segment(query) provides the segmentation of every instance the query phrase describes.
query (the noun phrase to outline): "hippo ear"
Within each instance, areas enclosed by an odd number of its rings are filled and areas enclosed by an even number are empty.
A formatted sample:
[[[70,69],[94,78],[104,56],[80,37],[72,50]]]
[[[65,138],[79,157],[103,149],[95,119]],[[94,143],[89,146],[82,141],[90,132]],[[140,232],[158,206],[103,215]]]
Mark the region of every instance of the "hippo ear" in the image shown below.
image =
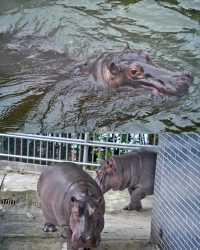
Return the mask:
[[[111,62],[111,64],[109,66],[109,70],[111,73],[111,74],[115,75],[119,73],[119,69],[117,65],[113,62]]]
[[[107,165],[106,170],[107,173],[111,173],[116,172],[116,168],[114,163],[113,165],[113,160],[112,159],[108,159],[106,163],[106,167]]]

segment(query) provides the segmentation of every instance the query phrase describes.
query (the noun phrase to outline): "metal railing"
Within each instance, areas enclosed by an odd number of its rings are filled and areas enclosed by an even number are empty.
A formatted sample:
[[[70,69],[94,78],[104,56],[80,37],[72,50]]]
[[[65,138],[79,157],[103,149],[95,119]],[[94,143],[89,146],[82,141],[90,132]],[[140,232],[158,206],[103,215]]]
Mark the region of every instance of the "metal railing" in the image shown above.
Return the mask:
[[[144,147],[156,148],[156,145],[150,145],[148,135],[144,134],[110,134],[112,133],[104,134],[91,133],[75,134],[52,134],[42,135],[34,134],[11,133],[7,134],[0,134],[0,159],[19,161],[44,165],[48,165],[52,162],[64,162],[62,161],[74,162],[89,166],[98,166],[99,160],[108,158],[113,155],[117,155],[131,151],[135,148]],[[154,135],[153,144],[156,142],[156,135]]]

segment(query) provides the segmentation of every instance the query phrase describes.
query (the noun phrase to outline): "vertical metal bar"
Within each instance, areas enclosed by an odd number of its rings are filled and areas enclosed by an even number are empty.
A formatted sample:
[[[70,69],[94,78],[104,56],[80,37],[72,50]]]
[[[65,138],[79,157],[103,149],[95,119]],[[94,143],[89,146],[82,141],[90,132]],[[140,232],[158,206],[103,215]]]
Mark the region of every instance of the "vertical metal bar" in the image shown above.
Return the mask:
[[[87,163],[88,161],[88,145],[84,145],[83,160],[84,163]],[[89,133],[85,133],[85,138],[84,139],[86,143],[88,142],[89,138]],[[86,165],[85,166],[86,168]]]
[[[106,147],[105,152],[105,159],[107,159],[108,151],[108,147]],[[106,134],[106,142],[108,142],[108,138],[109,134]]]
[[[45,156],[46,154],[46,159],[47,159],[48,159],[48,155],[49,147],[49,142],[47,140],[46,145],[46,151]],[[48,161],[46,160],[46,166],[47,164],[48,166]]]
[[[20,143],[21,141],[20,150],[20,155],[22,156],[23,154],[23,139],[21,137]],[[21,161],[23,161],[23,159],[21,156]]]
[[[58,152],[58,159],[61,160],[61,153],[62,143],[59,143]],[[62,135],[63,134],[59,133],[59,137],[62,137]]]
[[[55,159],[55,142],[53,142],[53,159]]]
[[[80,163],[81,159],[81,155],[82,149],[81,151],[82,147],[81,145],[78,145],[78,155],[79,153],[78,160]]]
[[[16,155],[16,136],[14,139],[14,155]],[[14,159],[16,162],[16,157]]]
[[[156,135],[154,134],[153,146],[154,145],[156,145]]]
[[[66,160],[68,160],[69,147],[68,143],[66,141]]]
[[[71,158],[73,162],[74,160],[74,144],[71,144]]]
[[[29,155],[29,142],[30,142],[28,138],[27,140],[27,164],[29,161],[28,157]]]
[[[122,143],[123,134],[120,134],[120,143]],[[122,151],[122,149],[119,149],[118,152],[119,152],[118,155],[120,155]]]
[[[59,143],[59,148],[58,151],[59,149],[58,155],[60,161],[61,159],[61,149],[62,145],[63,144]]]
[[[114,143],[115,135],[113,132],[111,135],[112,139],[112,143]],[[114,148],[110,148],[111,150],[111,156],[113,156],[114,152]]]
[[[90,146],[92,147],[91,153],[92,151],[92,157],[91,162],[94,163],[94,160],[95,148],[94,146]],[[95,133],[96,132],[92,133],[92,141],[95,141],[96,137],[95,139]]]
[[[10,158],[10,137],[8,137],[7,143],[8,157],[8,161]]]
[[[42,141],[40,140],[39,153],[39,157],[42,158]],[[40,161],[40,166],[41,164],[41,159]]]
[[[35,150],[36,150],[35,140],[34,138],[33,145],[33,157],[35,158],[35,152],[36,154]],[[35,163],[35,159],[34,160],[33,162]]]
[[[143,144],[144,139],[143,138],[143,134],[140,134],[140,144]]]

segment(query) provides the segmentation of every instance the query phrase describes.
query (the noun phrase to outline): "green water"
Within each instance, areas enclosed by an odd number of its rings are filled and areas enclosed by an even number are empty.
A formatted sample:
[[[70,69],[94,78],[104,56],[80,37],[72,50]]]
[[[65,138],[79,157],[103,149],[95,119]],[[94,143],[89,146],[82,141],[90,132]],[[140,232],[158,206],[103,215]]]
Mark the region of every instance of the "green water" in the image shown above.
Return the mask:
[[[166,131],[198,131],[200,126],[200,88],[199,84],[200,74],[200,0],[178,0],[164,1],[144,0],[130,1],[88,0],[82,1],[54,0],[1,0],[0,7],[0,131],[43,132],[58,131],[73,131],[104,130],[153,132]],[[92,80],[84,76],[73,80],[68,73],[76,64],[96,57],[104,51],[118,51],[123,49],[127,42],[133,48],[147,50],[158,63],[170,69],[191,71],[195,77],[194,82],[187,95],[177,100],[162,98],[152,98],[151,93],[139,94],[129,89],[122,89],[109,92],[96,87]]]

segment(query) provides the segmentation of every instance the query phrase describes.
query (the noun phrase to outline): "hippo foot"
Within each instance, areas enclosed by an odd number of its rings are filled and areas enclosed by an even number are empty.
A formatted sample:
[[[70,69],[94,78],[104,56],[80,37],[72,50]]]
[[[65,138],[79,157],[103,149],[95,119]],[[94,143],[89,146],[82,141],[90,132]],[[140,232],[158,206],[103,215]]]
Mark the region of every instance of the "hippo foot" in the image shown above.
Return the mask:
[[[46,232],[53,232],[57,231],[57,229],[55,225],[48,223],[46,223],[43,228],[43,231]]]
[[[143,208],[142,207],[141,205],[135,206],[128,205],[126,206],[122,209],[130,211],[133,210],[139,211]]]

